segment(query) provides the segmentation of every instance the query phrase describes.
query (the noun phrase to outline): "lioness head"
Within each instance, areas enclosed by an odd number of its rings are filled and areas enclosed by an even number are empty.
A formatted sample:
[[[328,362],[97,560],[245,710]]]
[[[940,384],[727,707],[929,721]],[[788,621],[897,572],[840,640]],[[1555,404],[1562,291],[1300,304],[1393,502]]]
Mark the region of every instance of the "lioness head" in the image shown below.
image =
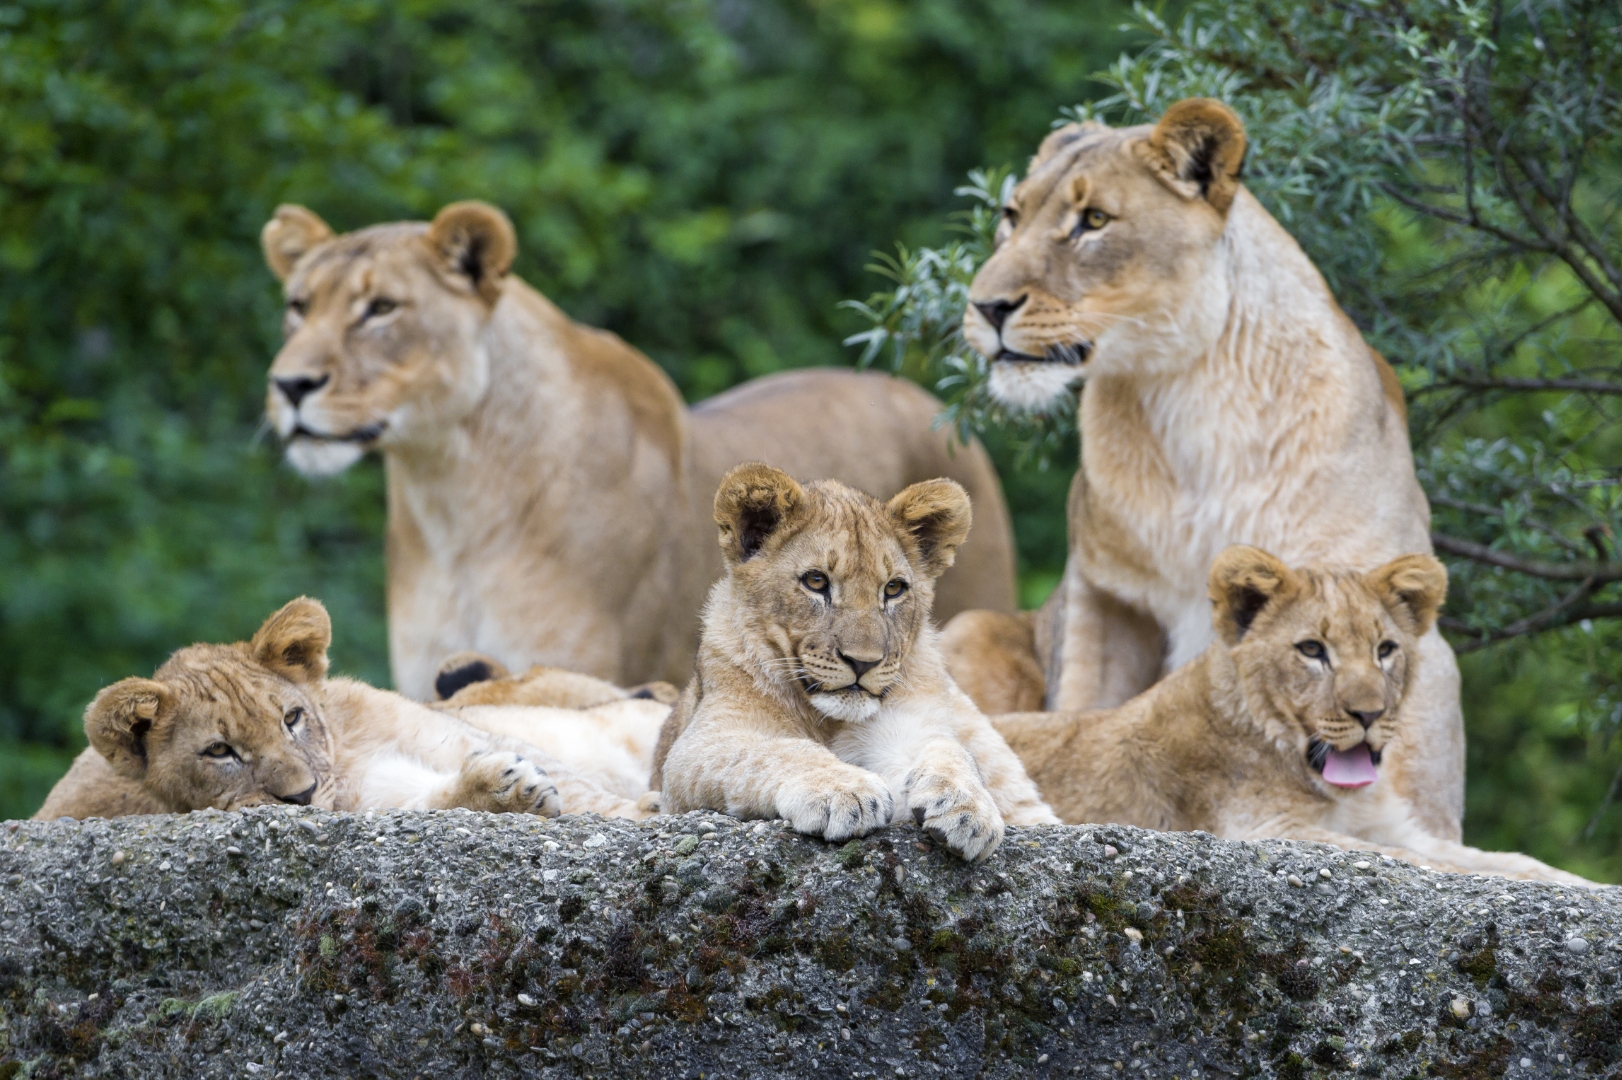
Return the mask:
[[[1237,189],[1247,141],[1241,121],[1227,106],[1209,99],[1189,99],[1173,105],[1156,125],[1116,129],[1092,122],[1065,126],[1046,137],[1004,208],[994,251],[973,280],[963,324],[966,341],[993,363],[990,390],[1007,405],[1040,411],[1066,396],[1083,373],[1172,371],[1216,341],[1227,316],[1227,294],[1219,245]]]
[[[1447,577],[1442,563],[1427,555],[1406,555],[1365,574],[1289,568],[1266,552],[1243,546],[1226,549],[1215,561],[1208,579],[1216,631],[1233,659],[1250,713],[1283,745],[1302,755],[1327,785],[1351,789],[1375,781],[1383,750],[1398,731],[1399,708],[1414,671],[1419,638],[1429,631],[1446,595]]]
[[[904,673],[906,662],[930,617],[935,581],[951,564],[972,523],[970,505],[965,489],[952,480],[939,479],[914,484],[884,503],[831,479],[802,485],[780,470],[759,463],[736,467],[723,478],[713,506],[734,595],[741,606],[732,622],[754,661],[780,683],[794,685],[818,712],[833,719],[856,722],[873,717],[885,695]]]
[[[285,286],[284,345],[270,367],[267,418],[285,443],[288,462],[305,474],[333,474],[353,464],[369,449],[402,446],[433,439],[476,407],[489,384],[488,359],[480,334],[502,293],[502,282],[517,250],[514,232],[504,213],[481,202],[447,205],[430,224],[395,222],[337,236],[314,212],[284,204],[262,231],[262,245],[269,266]]]
[[[301,597],[271,615],[249,642],[226,645],[195,645],[179,650],[149,679],[127,678],[101,691],[86,710],[85,727],[90,743],[119,774],[139,782],[176,809],[233,809],[267,803],[328,805],[333,745],[322,714],[318,691],[325,676],[332,625],[321,603]]]

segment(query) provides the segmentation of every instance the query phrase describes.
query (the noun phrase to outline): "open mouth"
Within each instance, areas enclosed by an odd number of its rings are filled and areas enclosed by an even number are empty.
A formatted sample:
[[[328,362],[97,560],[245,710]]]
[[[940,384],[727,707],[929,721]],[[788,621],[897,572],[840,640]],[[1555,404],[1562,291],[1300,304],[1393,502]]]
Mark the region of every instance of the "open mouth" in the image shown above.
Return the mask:
[[[1344,751],[1338,750],[1314,737],[1309,743],[1307,754],[1310,766],[1322,775],[1325,781],[1338,787],[1353,789],[1369,785],[1378,779],[1377,767],[1381,758],[1381,751],[1372,749],[1367,743],[1360,743]]]
[[[338,435],[316,432],[306,427],[301,423],[296,426],[289,438],[303,437],[328,442],[371,443],[378,439],[387,427],[387,421],[377,421],[357,428],[345,434]]]
[[[1048,363],[1078,366],[1085,363],[1090,355],[1092,347],[1090,341],[1081,343],[1053,345],[1046,348],[1041,356],[1023,353],[1004,348],[995,356],[995,361],[1002,362]]]

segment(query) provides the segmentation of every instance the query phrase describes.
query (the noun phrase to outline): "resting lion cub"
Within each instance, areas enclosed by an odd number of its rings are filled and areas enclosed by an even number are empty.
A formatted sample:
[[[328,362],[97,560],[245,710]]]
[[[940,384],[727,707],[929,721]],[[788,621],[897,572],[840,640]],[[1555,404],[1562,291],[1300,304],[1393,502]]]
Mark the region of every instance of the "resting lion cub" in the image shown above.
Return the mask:
[[[783,817],[798,831],[838,841],[890,824],[899,806],[964,859],[984,859],[1000,844],[1005,824],[1057,823],[1013,753],[947,675],[929,619],[936,579],[950,566],[971,525],[970,502],[962,487],[950,480],[925,481],[904,489],[886,504],[831,479],[802,486],[775,467],[751,463],[725,475],[713,509],[727,566],[706,605],[696,673],[661,734],[652,778],[668,812],[716,808],[738,817]]]
[[[126,678],[99,693],[85,713],[89,747],[50,794],[36,818],[109,816],[286,803],[342,810],[394,807],[420,809],[463,808],[545,815],[589,811],[618,816],[646,817],[635,801],[645,790],[646,766],[666,707],[650,701],[626,701],[588,712],[539,708],[467,708],[449,714],[346,678],[327,678],[331,622],[321,603],[301,597],[270,616],[249,643],[193,646],[177,651],[150,679]],[[571,752],[567,765],[548,752],[559,739]]]
[[[1430,555],[1406,555],[1365,574],[1290,568],[1260,549],[1238,546],[1221,552],[1208,574],[1216,640],[1197,658],[1121,707],[1098,712],[1005,714],[992,720],[1066,822],[1114,822],[1167,830],[1202,830],[1229,839],[1286,838],[1375,851],[1445,871],[1592,884],[1524,855],[1483,851],[1431,835],[1381,767],[1415,750],[1410,741],[1423,730],[1403,710],[1405,695],[1419,677],[1420,640],[1432,627],[1448,585],[1444,566]]]

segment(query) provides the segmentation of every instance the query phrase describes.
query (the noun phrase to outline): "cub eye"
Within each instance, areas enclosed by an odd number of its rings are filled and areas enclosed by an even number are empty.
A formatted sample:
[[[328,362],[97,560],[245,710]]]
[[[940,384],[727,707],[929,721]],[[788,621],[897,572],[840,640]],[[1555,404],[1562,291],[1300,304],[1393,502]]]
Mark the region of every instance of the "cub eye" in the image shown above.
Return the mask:
[[[1103,211],[1095,208],[1090,208],[1080,212],[1078,221],[1072,235],[1078,236],[1085,232],[1100,229],[1111,220],[1110,215]]]
[[[1382,660],[1386,659],[1396,651],[1398,647],[1396,643],[1391,641],[1384,641],[1378,646],[1377,653],[1378,658]]]
[[[237,757],[235,750],[226,742],[215,742],[210,744],[201,752],[203,756],[217,760],[232,759]]]
[[[801,576],[800,581],[809,590],[820,593],[826,593],[829,586],[829,579],[822,571],[813,570],[807,572]]]
[[[296,315],[302,317],[307,313],[308,301],[304,299],[289,299],[286,304],[287,310]]]
[[[1315,640],[1307,640],[1296,643],[1295,647],[1300,654],[1310,659],[1323,660],[1328,656],[1323,644]]]
[[[398,306],[397,302],[384,298],[375,298],[369,304],[364,315],[366,319],[385,315],[395,310]]]
[[[903,594],[909,587],[908,583],[900,579],[895,579],[890,581],[884,586],[883,595],[889,599],[893,599]]]
[[[290,729],[295,728],[304,717],[305,713],[301,707],[293,707],[284,716],[284,724]]]

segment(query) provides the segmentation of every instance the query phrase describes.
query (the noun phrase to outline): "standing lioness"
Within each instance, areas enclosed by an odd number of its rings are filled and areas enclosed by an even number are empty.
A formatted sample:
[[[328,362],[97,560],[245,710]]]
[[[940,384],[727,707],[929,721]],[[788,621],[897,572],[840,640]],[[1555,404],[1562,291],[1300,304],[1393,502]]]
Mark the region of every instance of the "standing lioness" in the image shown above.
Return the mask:
[[[575,323],[509,270],[517,248],[513,228],[501,211],[477,202],[444,208],[432,223],[389,223],[338,236],[306,208],[282,206],[263,231],[264,255],[286,290],[285,344],[271,367],[266,411],[295,467],[308,474],[339,472],[373,448],[385,454],[388,480],[388,603],[391,662],[396,686],[413,698],[428,699],[442,658],[467,649],[490,655],[513,671],[539,664],[583,672],[620,684],[683,679],[691,669],[702,599],[721,569],[708,524],[710,495],[724,472],[741,461],[767,456],[805,474],[834,476],[884,494],[933,475],[954,477],[972,493],[982,520],[978,538],[943,584],[943,614],[974,607],[1013,609],[1012,539],[997,476],[979,445],[951,450],[948,433],[931,427],[941,403],[913,384],[885,376],[834,370],[796,371],[747,384],[689,411],[671,381],[651,361],[614,335]]]
[[[1057,823],[1013,753],[946,674],[929,618],[935,583],[969,532],[971,510],[963,488],[948,479],[913,484],[884,504],[833,480],[801,486],[784,472],[764,465],[747,465],[728,473],[715,497],[714,511],[728,568],[707,602],[696,672],[659,738],[651,786],[662,789],[665,810],[718,809],[739,817],[784,817],[799,831],[835,840],[864,835],[906,812],[965,859],[985,858],[1000,844],[1005,824]]]

